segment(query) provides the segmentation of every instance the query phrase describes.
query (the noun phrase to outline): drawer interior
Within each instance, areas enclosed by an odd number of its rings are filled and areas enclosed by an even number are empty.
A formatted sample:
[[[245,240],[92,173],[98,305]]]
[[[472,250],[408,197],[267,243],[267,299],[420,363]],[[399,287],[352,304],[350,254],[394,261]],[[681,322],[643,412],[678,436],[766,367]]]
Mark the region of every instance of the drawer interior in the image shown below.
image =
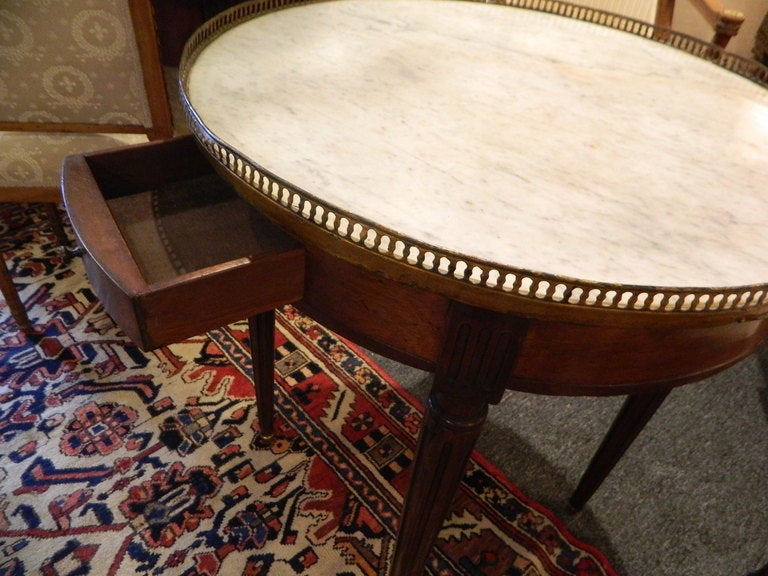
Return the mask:
[[[217,174],[191,136],[67,158],[64,165],[62,190],[70,219],[83,250],[86,271],[94,289],[110,316],[133,341],[148,350],[302,299],[305,273],[305,248],[239,196],[233,188]]]
[[[246,202],[225,182],[212,173],[189,179],[161,184],[157,188],[107,199],[107,204],[143,276],[149,284],[165,281],[226,262],[259,254],[295,248],[297,243]]]

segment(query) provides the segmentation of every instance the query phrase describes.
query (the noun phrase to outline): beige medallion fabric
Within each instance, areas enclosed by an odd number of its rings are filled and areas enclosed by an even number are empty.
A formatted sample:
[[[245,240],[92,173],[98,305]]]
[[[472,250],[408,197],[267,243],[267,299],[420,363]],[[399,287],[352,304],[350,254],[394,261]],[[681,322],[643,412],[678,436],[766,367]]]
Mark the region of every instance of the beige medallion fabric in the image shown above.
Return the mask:
[[[29,123],[123,125],[141,127],[152,125],[135,34],[127,0],[1,0],[0,5],[0,121]],[[60,133],[12,131],[0,133],[0,187],[58,187],[61,161],[67,155],[147,141],[146,135],[137,134]]]
[[[0,119],[8,121],[37,122],[57,122],[149,125],[150,118],[145,96],[139,57],[127,0],[3,0],[0,4]]]
[[[117,147],[123,145],[147,142],[146,136],[139,134],[100,134],[9,132],[0,132],[0,187],[59,187],[61,160],[70,155]]]

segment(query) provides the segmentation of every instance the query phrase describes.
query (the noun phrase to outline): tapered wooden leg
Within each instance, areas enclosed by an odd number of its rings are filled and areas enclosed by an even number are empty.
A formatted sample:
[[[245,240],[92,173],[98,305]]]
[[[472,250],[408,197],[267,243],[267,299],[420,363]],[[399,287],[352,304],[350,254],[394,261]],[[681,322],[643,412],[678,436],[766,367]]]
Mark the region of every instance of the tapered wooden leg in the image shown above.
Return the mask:
[[[421,576],[430,553],[465,471],[466,465],[486,418],[487,408],[485,404],[474,407],[477,412],[474,417],[454,418],[450,413],[450,407],[442,406],[434,393],[429,399],[417,452],[418,456],[413,464],[413,474],[402,513],[391,576]]]
[[[64,225],[56,203],[43,203],[48,222],[58,241],[58,245],[62,247],[65,262],[69,262],[73,257],[82,255],[82,248],[78,246],[74,247],[70,247],[70,241],[65,232]]]
[[[510,377],[527,324],[523,321],[453,303],[451,307],[447,335],[438,363],[433,388],[429,398],[401,518],[390,576],[422,576],[428,557],[463,476],[467,462],[485,421],[489,404],[498,402]]]
[[[32,326],[25,308],[20,298],[17,290],[2,254],[0,254],[0,285],[0,290],[10,310],[12,316],[19,329],[28,332],[32,331]]]
[[[56,203],[43,203],[44,209],[51,229],[57,237],[58,241],[61,246],[66,246],[69,244],[69,240],[64,230],[64,226]]]
[[[33,332],[34,329],[29,319],[28,314],[18,294],[18,291],[14,283],[6,264],[4,260],[0,265],[0,289],[6,302],[17,325],[20,329],[26,332]],[[64,246],[68,245],[69,240],[65,232],[62,220],[55,203],[43,203],[48,222],[60,245]]]
[[[254,386],[256,391],[257,407],[260,429],[259,443],[269,444],[274,439],[274,348],[275,314],[274,309],[248,318],[250,343],[252,359],[252,367]]]
[[[629,396],[623,406],[583,475],[576,489],[569,500],[570,507],[575,510],[581,510],[641,431],[669,394],[670,390],[663,390],[658,392],[641,393]]]

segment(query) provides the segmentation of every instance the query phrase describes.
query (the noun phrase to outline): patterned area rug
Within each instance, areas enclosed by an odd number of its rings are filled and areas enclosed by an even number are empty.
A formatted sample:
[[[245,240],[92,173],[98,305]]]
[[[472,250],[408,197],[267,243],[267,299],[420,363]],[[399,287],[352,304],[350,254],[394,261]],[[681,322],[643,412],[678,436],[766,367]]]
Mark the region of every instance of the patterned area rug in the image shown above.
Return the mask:
[[[89,287],[80,261],[63,262],[32,208],[0,205],[0,244],[39,333],[30,337],[16,330],[4,301],[0,306],[0,575],[108,575],[386,575],[422,407],[358,349],[289,306],[278,312],[276,381],[277,439],[268,449],[253,442],[258,426],[253,399],[245,321],[148,353],[141,352],[116,329]],[[575,540],[551,513],[524,496],[478,455],[474,456],[431,559],[427,574],[480,576],[616,575],[601,553]]]

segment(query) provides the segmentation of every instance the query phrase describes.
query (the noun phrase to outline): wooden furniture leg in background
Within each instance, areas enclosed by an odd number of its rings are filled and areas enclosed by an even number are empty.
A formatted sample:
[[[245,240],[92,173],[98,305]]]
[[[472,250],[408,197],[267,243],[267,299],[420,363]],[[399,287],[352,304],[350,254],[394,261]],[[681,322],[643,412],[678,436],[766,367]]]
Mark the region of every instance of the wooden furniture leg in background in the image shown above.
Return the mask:
[[[0,290],[8,306],[14,320],[19,329],[29,333],[34,331],[26,309],[19,296],[18,292],[6,263],[4,261],[0,263]],[[64,230],[64,226],[55,203],[45,202],[41,204],[43,205],[47,220],[59,243],[63,248],[69,244],[69,240]]]
[[[390,576],[421,576],[437,535],[447,515],[471,454],[486,418],[489,405],[500,400],[517,358],[521,342],[527,328],[526,322],[452,302],[449,314],[448,331],[438,363],[415,458],[411,468],[411,477],[402,512]]]
[[[60,245],[64,247],[69,244],[69,240],[64,230],[63,222],[59,213],[57,204],[48,202],[44,202],[43,205],[49,225],[57,238]]]
[[[252,373],[256,394],[257,408],[260,430],[258,441],[264,445],[271,443],[274,437],[274,356],[275,310],[270,310],[248,318],[252,365]]]
[[[671,390],[663,390],[658,392],[647,392],[630,395],[625,402],[582,477],[576,489],[569,500],[570,507],[576,511],[581,510],[650,419],[661,405]]]
[[[16,324],[20,330],[27,332],[32,331],[32,326],[24,306],[19,296],[11,275],[4,260],[0,264],[0,290],[10,310],[12,316]],[[1,253],[0,258],[4,258]]]

